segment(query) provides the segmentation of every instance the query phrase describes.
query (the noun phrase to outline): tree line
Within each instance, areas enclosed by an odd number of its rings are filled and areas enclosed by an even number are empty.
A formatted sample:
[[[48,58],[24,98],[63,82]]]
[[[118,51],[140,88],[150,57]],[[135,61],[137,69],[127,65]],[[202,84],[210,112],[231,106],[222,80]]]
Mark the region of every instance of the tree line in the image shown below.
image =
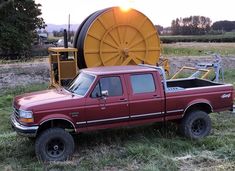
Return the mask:
[[[171,33],[174,35],[203,35],[213,33],[217,33],[217,34],[225,32],[227,32],[235,30],[235,21],[218,21],[211,24],[212,22],[210,18],[209,17],[201,16],[192,16],[188,17],[182,18],[177,18],[174,20],[172,20],[171,27]]]
[[[235,21],[230,21],[225,20],[221,21],[218,21],[214,23],[213,22],[212,29],[215,30],[223,32],[230,32],[235,30]]]
[[[171,25],[172,33],[176,35],[200,35],[208,33],[210,29],[211,22],[210,18],[202,16],[189,16],[191,17],[181,18],[176,18],[176,19],[172,21]]]

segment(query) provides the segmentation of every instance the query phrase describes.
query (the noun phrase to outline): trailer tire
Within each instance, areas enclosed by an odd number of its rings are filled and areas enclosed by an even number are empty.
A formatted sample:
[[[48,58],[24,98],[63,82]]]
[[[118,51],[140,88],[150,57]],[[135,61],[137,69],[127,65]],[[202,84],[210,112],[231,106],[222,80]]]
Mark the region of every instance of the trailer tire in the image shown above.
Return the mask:
[[[40,136],[36,139],[35,146],[35,151],[37,158],[41,161],[63,161],[69,159],[69,157],[73,154],[74,150],[74,141],[72,136],[67,132],[63,129],[59,128],[49,128],[40,134]]]
[[[180,130],[181,134],[188,138],[193,139],[200,139],[208,135],[210,135],[209,134],[211,130],[211,120],[209,116],[206,112],[198,110],[199,111],[193,111],[191,112],[182,119],[179,130]]]

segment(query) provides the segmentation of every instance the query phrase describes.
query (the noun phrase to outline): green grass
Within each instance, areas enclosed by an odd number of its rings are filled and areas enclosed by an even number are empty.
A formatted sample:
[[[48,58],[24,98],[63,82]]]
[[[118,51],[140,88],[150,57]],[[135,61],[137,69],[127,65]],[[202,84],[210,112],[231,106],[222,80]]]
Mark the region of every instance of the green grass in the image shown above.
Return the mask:
[[[202,51],[198,49],[194,48],[184,48],[168,47],[164,47],[163,50],[162,54],[163,53],[165,55],[170,55],[174,54],[176,56],[200,56],[204,54],[204,55],[206,54]]]
[[[225,55],[235,55],[235,48],[227,49],[214,48],[200,49],[192,47],[193,48],[187,48],[181,47],[183,48],[173,47],[164,47],[162,53],[165,55],[183,56],[205,56],[205,55],[208,51],[211,52],[215,52],[220,54],[224,56]]]
[[[164,43],[168,43],[183,42],[235,42],[235,33],[233,32],[228,32],[228,33],[217,35],[174,35],[160,36],[161,41]]]
[[[0,93],[0,118],[1,116],[0,123],[0,152],[1,150],[0,157],[0,170],[30,170],[30,168],[40,168],[42,167],[37,161],[35,157],[34,150],[34,143],[26,138],[21,137],[17,135],[16,134],[16,133],[12,131],[9,120],[10,115],[12,111],[12,101],[13,97],[19,94],[45,89],[49,86],[45,84],[38,84],[36,85],[30,85],[23,87],[17,87],[13,89],[8,89]]]
[[[178,135],[174,125],[167,125],[166,131],[157,124],[152,125],[126,129],[109,130],[83,134],[76,136],[76,153],[71,161],[46,164],[39,163],[36,158],[34,152],[34,143],[26,138],[20,137],[12,133],[5,137],[1,137],[0,146],[1,153],[0,156],[1,161],[0,168],[2,167],[2,169],[9,167],[15,170],[42,170],[45,168],[49,169],[70,170],[110,170],[114,169],[135,170],[177,170],[189,160],[192,160],[191,165],[192,169],[199,169],[203,165],[205,165],[204,169],[206,169],[209,163],[216,168],[222,162],[224,168],[231,168],[235,160],[235,154],[234,150],[235,146],[235,135],[230,133],[234,130],[234,126],[235,119],[232,115],[225,113],[219,115],[215,114],[212,115],[213,125],[213,133],[209,136],[199,141],[193,141],[183,138]],[[189,155],[191,159],[184,159],[184,157]],[[224,119],[222,124],[219,119]]]
[[[39,90],[45,89],[49,86],[45,84],[38,84],[36,85],[31,85],[19,87],[13,88],[15,89],[10,89],[2,90],[0,93],[0,118],[1,116],[0,123],[0,135],[1,135],[7,132],[7,131],[11,131],[9,121],[9,115],[12,111],[12,100],[14,96],[24,93],[31,92]]]
[[[234,86],[235,88],[235,69],[230,69],[232,70],[225,70],[224,73],[225,82],[228,83],[232,83]]]
[[[235,44],[231,44],[231,46],[222,46],[224,45],[219,46],[219,43],[215,44],[207,44],[211,46],[202,46],[206,44],[204,43],[181,43],[176,44],[163,44],[163,52],[162,50],[163,55],[180,56],[204,56],[209,52],[218,53],[222,55],[223,56],[228,56],[235,55]],[[187,46],[188,44],[192,44],[191,46]]]
[[[21,87],[7,90],[0,95],[0,170],[70,170],[147,170],[180,170],[178,169],[195,170],[203,169],[208,170],[235,170],[235,116],[225,112],[218,114],[215,113],[211,114],[212,122],[212,133],[207,137],[198,141],[191,140],[181,137],[178,133],[176,124],[170,123],[164,125],[160,123],[130,128],[123,128],[86,133],[75,136],[76,151],[71,161],[51,163],[44,164],[37,161],[34,151],[34,142],[26,138],[17,135],[11,130],[9,122],[9,117],[11,110],[11,102],[13,97],[18,94],[39,90],[46,89],[47,85],[44,84],[40,85],[30,85],[26,87]],[[227,71],[226,69],[225,74],[226,82],[235,83],[235,70]]]

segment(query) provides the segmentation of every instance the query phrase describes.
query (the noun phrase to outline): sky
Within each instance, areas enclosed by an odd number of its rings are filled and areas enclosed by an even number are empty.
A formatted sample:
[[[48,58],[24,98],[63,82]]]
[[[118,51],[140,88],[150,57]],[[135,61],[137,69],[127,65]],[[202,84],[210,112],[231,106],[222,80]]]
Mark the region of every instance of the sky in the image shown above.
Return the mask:
[[[41,4],[42,16],[47,24],[67,24],[69,13],[70,17],[71,24],[80,24],[87,16],[96,11],[107,7],[118,6],[130,7],[135,9],[141,12],[147,16],[155,25],[161,25],[165,27],[170,26],[173,19],[180,18],[188,17],[194,15],[198,15],[202,16],[209,17],[213,22],[221,20],[228,20],[235,21],[235,0],[160,0],[162,1],[156,0],[35,0],[35,2]]]

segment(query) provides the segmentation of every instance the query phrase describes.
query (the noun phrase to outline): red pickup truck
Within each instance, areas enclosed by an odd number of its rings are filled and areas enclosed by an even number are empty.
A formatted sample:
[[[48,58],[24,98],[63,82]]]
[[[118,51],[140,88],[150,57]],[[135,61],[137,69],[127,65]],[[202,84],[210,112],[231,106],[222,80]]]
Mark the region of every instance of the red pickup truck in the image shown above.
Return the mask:
[[[38,158],[43,161],[55,161],[66,160],[74,152],[74,140],[70,133],[77,133],[94,130],[150,123],[167,121],[171,120],[178,121],[179,125],[179,129],[184,136],[193,139],[198,139],[206,136],[210,133],[211,127],[211,121],[208,114],[212,112],[218,112],[226,110],[233,110],[233,104],[234,92],[232,84],[221,84],[195,78],[188,79],[166,80],[164,70],[159,67],[144,65],[138,66],[117,66],[92,68],[81,70],[80,74],[72,80],[68,87],[47,90],[21,95],[14,98],[13,105],[14,112],[11,116],[11,122],[13,127],[19,134],[30,137],[36,137],[35,147],[35,151]]]

